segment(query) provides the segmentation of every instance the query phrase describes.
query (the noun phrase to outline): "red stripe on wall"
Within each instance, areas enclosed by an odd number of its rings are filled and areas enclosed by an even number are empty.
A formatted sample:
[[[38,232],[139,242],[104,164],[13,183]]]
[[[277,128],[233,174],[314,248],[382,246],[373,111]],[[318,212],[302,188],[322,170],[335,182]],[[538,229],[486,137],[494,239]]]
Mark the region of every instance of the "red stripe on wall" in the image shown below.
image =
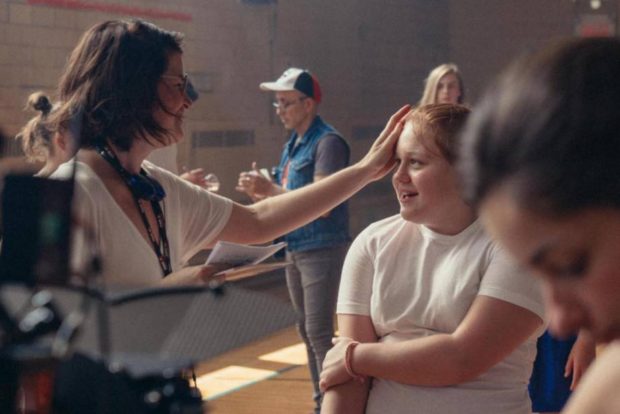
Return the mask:
[[[144,8],[128,6],[117,4],[107,4],[83,0],[27,0],[27,4],[32,5],[41,5],[78,10],[88,10],[141,17],[168,19],[183,21],[187,22],[192,21],[192,14],[175,12],[153,8]]]

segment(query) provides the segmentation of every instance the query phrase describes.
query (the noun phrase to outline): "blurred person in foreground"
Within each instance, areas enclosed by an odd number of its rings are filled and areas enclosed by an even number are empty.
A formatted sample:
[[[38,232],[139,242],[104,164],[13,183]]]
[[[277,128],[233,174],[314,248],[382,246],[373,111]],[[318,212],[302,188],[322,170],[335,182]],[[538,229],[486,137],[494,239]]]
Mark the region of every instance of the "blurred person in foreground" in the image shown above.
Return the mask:
[[[532,409],[536,412],[551,413],[560,411],[594,357],[595,351],[595,345],[587,333],[583,332],[563,339],[556,338],[547,331],[537,339],[537,353],[528,389],[532,400]],[[465,85],[462,74],[455,63],[445,63],[434,68],[427,77],[423,94],[420,104],[446,103],[463,104],[465,97]]]
[[[462,154],[462,168],[467,198],[478,205],[482,219],[491,234],[520,262],[535,272],[544,282],[551,332],[560,337],[576,333],[580,329],[588,333],[598,342],[611,342],[604,353],[590,367],[563,412],[568,413],[620,413],[620,343],[620,243],[620,106],[620,42],[615,39],[579,39],[555,44],[534,55],[515,62],[490,89],[477,107],[465,133]]]

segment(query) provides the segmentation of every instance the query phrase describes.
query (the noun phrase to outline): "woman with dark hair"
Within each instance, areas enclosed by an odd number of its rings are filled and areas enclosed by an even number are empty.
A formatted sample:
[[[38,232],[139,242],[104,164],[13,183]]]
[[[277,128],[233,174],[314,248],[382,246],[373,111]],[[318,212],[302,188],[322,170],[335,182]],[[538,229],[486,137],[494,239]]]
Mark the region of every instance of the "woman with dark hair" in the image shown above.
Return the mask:
[[[482,218],[490,232],[513,256],[543,279],[550,316],[550,331],[562,337],[585,329],[597,342],[616,341],[620,338],[620,166],[620,154],[620,80],[620,42],[616,39],[581,39],[561,43],[514,64],[489,91],[477,109],[465,133],[462,166],[467,197],[478,204]],[[617,390],[620,385],[620,347],[617,343],[609,346],[588,371],[564,411],[570,413],[616,413],[620,411],[620,400]]]
[[[521,271],[484,232],[474,210],[461,197],[455,163],[460,130],[469,115],[469,109],[461,105],[436,104],[417,108],[408,115],[396,150],[397,166],[392,181],[400,207],[400,214],[376,222],[363,231],[352,244],[344,264],[337,307],[340,336],[326,356],[321,377],[321,387],[326,390],[321,413],[402,413],[406,412],[454,414],[484,413],[531,414],[527,385],[535,352],[536,338],[543,329],[543,303],[537,282],[519,277]]]
[[[360,162],[311,186],[248,206],[244,206],[191,185],[146,161],[146,157],[155,149],[176,143],[183,138],[183,117],[193,102],[188,95],[188,78],[184,68],[181,34],[164,30],[148,22],[136,21],[107,21],[96,25],[85,33],[71,55],[59,85],[59,98],[63,104],[53,115],[59,127],[79,129],[80,149],[77,154],[76,210],[81,222],[92,228],[103,259],[103,274],[105,282],[126,285],[144,285],[162,283],[205,283],[218,269],[213,266],[199,266],[181,269],[182,263],[198,251],[220,240],[244,243],[266,242],[314,219],[342,202],[368,183],[385,175],[393,165],[393,149],[401,127],[399,120],[408,110],[404,107],[392,117],[383,133]],[[69,177],[73,166],[67,162],[59,168],[54,177]],[[76,256],[86,257],[86,243],[74,243]]]

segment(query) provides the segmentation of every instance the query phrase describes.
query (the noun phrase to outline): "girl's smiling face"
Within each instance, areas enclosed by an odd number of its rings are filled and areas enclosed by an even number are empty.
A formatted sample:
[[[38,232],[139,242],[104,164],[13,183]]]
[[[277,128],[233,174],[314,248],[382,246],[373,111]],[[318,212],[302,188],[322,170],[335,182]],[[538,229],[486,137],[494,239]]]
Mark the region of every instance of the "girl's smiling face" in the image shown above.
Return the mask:
[[[397,168],[392,177],[392,181],[400,206],[400,214],[405,220],[425,225],[431,229],[440,233],[453,234],[459,225],[453,221],[460,214],[455,214],[455,210],[470,209],[464,204],[458,189],[457,173],[454,167],[445,159],[427,128],[407,121],[397,144],[396,152]]]

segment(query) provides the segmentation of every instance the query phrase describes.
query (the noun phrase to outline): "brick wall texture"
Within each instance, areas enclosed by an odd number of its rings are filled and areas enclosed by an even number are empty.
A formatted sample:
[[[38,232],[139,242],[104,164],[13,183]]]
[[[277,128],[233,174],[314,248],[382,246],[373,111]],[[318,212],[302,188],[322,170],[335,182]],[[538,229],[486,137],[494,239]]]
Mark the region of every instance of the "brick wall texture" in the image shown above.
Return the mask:
[[[189,167],[202,166],[220,176],[223,194],[241,201],[247,201],[233,190],[237,175],[255,160],[266,167],[276,164],[286,135],[271,106],[272,96],[257,89],[260,82],[275,79],[288,65],[311,69],[320,79],[325,94],[320,113],[350,140],[353,160],[360,159],[372,142],[369,133],[381,127],[389,115],[402,104],[419,100],[427,71],[448,60],[457,63],[463,71],[470,103],[474,104],[484,87],[511,58],[523,51],[539,47],[551,39],[572,35],[576,14],[589,11],[582,0],[290,0],[268,1],[232,0],[46,0],[0,0],[0,127],[14,135],[30,116],[22,109],[29,94],[39,89],[52,94],[69,53],[84,30],[103,19],[142,17],[165,28],[186,33],[184,64],[202,95],[187,117],[186,139],[179,147],[179,164]],[[371,221],[397,213],[397,205],[387,179],[366,188],[351,201],[353,231],[357,232]],[[192,147],[192,136],[210,136],[209,131],[248,131],[247,145],[209,146]],[[604,11],[616,19],[617,3],[607,0]]]

